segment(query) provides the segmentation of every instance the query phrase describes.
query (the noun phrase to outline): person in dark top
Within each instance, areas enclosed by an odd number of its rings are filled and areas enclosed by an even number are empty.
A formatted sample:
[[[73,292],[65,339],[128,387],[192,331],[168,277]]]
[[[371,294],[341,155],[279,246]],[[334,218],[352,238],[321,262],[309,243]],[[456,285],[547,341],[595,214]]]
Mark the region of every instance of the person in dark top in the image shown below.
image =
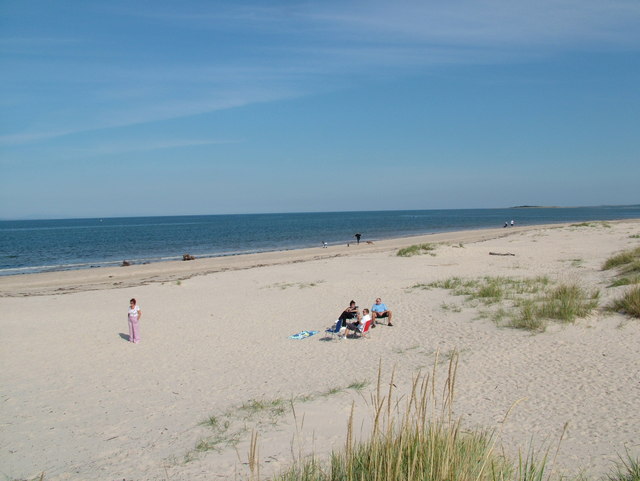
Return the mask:
[[[339,318],[342,327],[346,327],[346,321],[354,319],[360,320],[358,309],[358,307],[353,299],[348,306],[342,313]]]

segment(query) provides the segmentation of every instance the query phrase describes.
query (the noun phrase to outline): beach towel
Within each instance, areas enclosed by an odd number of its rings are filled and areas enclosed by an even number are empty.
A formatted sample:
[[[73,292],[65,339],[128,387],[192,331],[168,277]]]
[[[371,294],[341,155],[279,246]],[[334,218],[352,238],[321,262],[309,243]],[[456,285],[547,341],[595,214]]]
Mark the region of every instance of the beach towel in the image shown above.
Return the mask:
[[[314,335],[318,333],[320,331],[302,331],[298,333],[290,336],[289,335],[289,339],[303,339]]]

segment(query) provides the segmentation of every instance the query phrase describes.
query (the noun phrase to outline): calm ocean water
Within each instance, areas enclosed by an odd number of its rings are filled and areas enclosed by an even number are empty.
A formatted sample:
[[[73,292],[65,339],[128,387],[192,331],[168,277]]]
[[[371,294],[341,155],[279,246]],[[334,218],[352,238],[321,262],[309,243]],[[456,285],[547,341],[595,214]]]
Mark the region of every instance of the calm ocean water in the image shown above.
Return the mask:
[[[199,257],[209,257],[319,246],[324,240],[330,245],[354,242],[354,233],[361,232],[363,241],[440,232],[498,227],[513,219],[520,225],[640,218],[640,205],[595,207],[567,208],[485,209],[271,214],[190,216],[15,221],[0,221],[0,275],[7,275],[119,265],[125,260],[134,263],[154,262],[179,259],[186,253]]]

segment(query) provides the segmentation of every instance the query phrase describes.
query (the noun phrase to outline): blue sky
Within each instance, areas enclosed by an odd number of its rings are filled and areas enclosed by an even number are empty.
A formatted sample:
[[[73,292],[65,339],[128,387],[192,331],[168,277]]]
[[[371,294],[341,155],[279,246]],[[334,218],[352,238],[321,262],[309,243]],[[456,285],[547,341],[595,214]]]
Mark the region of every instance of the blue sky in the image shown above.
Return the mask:
[[[0,1],[0,219],[280,212],[508,207],[522,204],[563,206],[640,203],[640,2],[636,0],[458,0],[221,2],[209,1]]]

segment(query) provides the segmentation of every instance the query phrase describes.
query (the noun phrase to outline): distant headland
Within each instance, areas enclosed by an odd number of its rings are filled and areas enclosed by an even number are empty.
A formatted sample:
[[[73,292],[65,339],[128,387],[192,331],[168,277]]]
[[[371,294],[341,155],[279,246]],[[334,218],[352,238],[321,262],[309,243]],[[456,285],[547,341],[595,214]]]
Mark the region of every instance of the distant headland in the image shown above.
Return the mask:
[[[522,205],[520,206],[513,206],[508,208],[513,209],[534,209],[534,208],[538,209],[542,209],[546,208],[550,209],[557,208],[561,208],[558,206],[549,206],[529,205]]]
[[[629,205],[611,205],[589,206],[550,206],[532,205],[528,205],[514,206],[508,208],[510,209],[558,209],[562,208],[567,209],[586,207],[599,208],[636,208],[640,206],[640,204],[631,204]]]

